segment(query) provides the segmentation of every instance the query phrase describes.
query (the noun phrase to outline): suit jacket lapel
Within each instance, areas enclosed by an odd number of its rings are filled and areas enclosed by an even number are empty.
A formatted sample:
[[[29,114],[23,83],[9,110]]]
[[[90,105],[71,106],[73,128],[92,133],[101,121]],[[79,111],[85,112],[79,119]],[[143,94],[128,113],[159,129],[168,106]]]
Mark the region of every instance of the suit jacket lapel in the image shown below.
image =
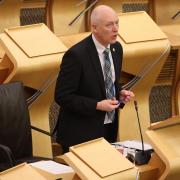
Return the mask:
[[[112,44],[110,47],[113,60],[115,73],[115,77],[117,77],[118,77],[119,69],[118,70],[119,66],[118,68],[117,55],[116,49]],[[116,78],[116,79],[117,79],[118,78]]]
[[[119,78],[118,77],[120,76],[119,72],[120,74],[120,69],[118,68],[120,68],[118,64],[118,60],[119,61],[117,54],[118,56],[117,52],[118,53],[114,45],[111,45],[110,47],[113,60],[115,73],[115,85],[117,88],[119,81],[118,83],[119,79],[118,81]]]
[[[99,81],[100,88],[104,96],[106,96],[105,88],[104,79],[104,78],[100,62],[99,58],[98,53],[95,46],[91,36],[89,36],[88,48],[89,54],[91,57],[92,62],[95,70],[95,74]]]

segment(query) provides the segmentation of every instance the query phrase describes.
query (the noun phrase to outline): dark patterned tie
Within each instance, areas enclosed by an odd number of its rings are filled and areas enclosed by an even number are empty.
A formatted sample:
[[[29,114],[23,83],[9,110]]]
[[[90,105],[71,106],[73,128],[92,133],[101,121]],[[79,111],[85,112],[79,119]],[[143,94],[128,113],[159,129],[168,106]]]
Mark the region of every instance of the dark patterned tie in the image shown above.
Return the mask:
[[[111,98],[115,97],[114,89],[114,85],[112,79],[111,63],[110,61],[109,54],[110,49],[106,48],[107,49],[103,52],[104,54],[104,71],[105,81],[106,97],[108,99],[113,99]],[[113,112],[107,112],[108,118],[112,121],[114,120],[115,110],[111,111]]]

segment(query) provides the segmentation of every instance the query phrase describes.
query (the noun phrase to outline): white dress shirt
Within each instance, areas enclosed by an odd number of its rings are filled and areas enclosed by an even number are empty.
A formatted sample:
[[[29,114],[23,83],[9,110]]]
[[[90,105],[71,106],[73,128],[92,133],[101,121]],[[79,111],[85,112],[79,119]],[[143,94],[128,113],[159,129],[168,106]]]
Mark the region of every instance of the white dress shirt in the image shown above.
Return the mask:
[[[103,51],[104,52],[106,48],[110,49],[110,44],[106,47],[105,47],[97,41],[94,35],[92,35],[92,38],[94,43],[97,50],[100,61],[101,66],[102,68],[103,74],[104,76],[104,55]],[[109,51],[109,56],[111,64],[112,80],[114,84],[115,81],[115,74],[114,65],[112,57],[111,51]],[[104,124],[112,123],[112,122],[108,117],[106,113],[105,117]],[[105,75],[104,78],[105,80]]]

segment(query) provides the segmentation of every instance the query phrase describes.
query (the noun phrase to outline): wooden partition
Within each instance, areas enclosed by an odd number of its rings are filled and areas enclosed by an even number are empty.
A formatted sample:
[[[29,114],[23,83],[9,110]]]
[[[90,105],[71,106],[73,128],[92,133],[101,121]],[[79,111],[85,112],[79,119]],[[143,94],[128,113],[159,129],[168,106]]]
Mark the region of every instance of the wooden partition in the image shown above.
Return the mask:
[[[6,27],[7,28],[17,26],[21,25],[20,24],[20,9],[22,5],[22,0],[2,0],[4,1],[0,2],[0,33],[2,33]],[[0,47],[0,62],[4,55],[4,52],[1,46]]]
[[[5,0],[0,3],[0,32],[3,32],[5,28],[13,27],[15,26],[19,26],[20,24],[20,9],[22,5],[22,0],[13,0],[15,1],[9,0]]]
[[[175,24],[179,24],[180,22],[180,18],[179,18],[175,16],[180,10],[180,1],[178,0],[165,0],[167,1],[161,0],[149,0],[149,12],[152,17],[158,25]]]
[[[53,101],[54,97],[54,88],[56,79],[59,69],[60,62],[63,55],[66,50],[66,48],[62,42],[43,24],[32,25],[6,29],[6,31],[0,35],[0,42],[2,46],[5,51],[5,56],[0,64],[0,77],[4,77],[1,79],[1,83],[5,83],[15,81],[23,81],[25,88],[25,93],[27,96],[27,102],[29,106],[30,117],[32,125],[46,131],[50,131],[49,124],[49,108]],[[33,131],[33,154],[46,157],[52,157],[51,142],[51,137],[45,135],[35,131]]]
[[[122,12],[122,0],[111,1],[107,0],[98,0],[100,1],[92,0],[88,0],[87,3],[87,7],[91,5],[93,5],[85,15],[86,30],[89,31],[91,30],[90,23],[90,16],[92,11],[96,6],[104,4],[105,5],[107,5],[111,7],[118,13]]]
[[[179,115],[180,111],[180,103],[178,98],[180,95],[180,76],[180,30],[180,23],[178,24],[174,24],[164,25],[160,26],[161,28],[166,34],[171,44],[171,48],[172,50],[176,50],[177,52],[176,62],[176,66],[174,70],[174,77],[172,85],[172,111],[173,115]]]
[[[91,30],[90,23],[90,16],[93,9],[95,7],[102,4],[107,5],[111,7],[118,13],[124,12],[123,11],[123,7],[122,9],[123,4],[146,3],[149,1],[147,0],[133,0],[135,1],[129,0],[118,0],[114,1],[106,0],[89,0],[85,1],[71,0],[67,1],[57,0],[48,0],[46,3],[46,23],[51,30],[58,36],[67,35],[83,32],[87,32]]]
[[[176,94],[177,104],[176,110],[177,109],[178,110],[177,114],[180,114],[180,91],[179,93],[180,87],[180,80],[178,80],[177,86],[177,90],[178,90]],[[179,54],[179,60],[180,58],[180,52]],[[179,74],[178,78],[180,76]],[[179,65],[178,67],[180,68]],[[179,51],[180,51],[180,50],[179,49]]]
[[[86,31],[85,30],[85,23],[84,16],[79,16],[81,17],[77,18],[78,16],[86,7],[86,3],[78,4],[81,2],[77,0],[65,0],[67,1],[61,0],[48,0],[46,4],[46,18],[47,24],[52,31],[58,36],[73,34],[74,34]],[[76,21],[75,18],[76,18],[78,19]]]
[[[161,0],[149,0],[149,12],[152,17],[155,21],[165,33],[170,41],[172,50],[177,50],[176,67],[174,70],[174,78],[172,84],[172,110],[172,114],[175,115],[179,115],[180,111],[179,99],[178,99],[180,92],[179,86],[180,80],[180,31],[180,1],[178,0],[165,0],[167,1]]]
[[[119,34],[119,40],[123,46],[124,52],[124,58],[122,70],[123,70],[122,76],[125,78],[124,83],[128,83],[123,88],[132,90],[135,94],[135,98],[138,103],[139,115],[141,123],[144,138],[147,140],[145,133],[145,130],[149,127],[150,123],[149,106],[149,98],[151,90],[155,83],[157,77],[169,53],[170,49],[170,45],[165,34],[161,30],[152,20],[145,12],[133,12],[131,13],[123,13],[119,15],[119,21],[120,25]],[[140,137],[137,119],[137,115],[135,110],[133,101],[126,104],[122,111],[120,111],[119,128],[119,140],[136,139],[140,139]]]
[[[115,0],[117,1],[113,0],[88,0],[87,3],[87,7],[91,6],[92,5],[93,5],[85,15],[86,19],[85,20],[86,26],[86,30],[89,31],[90,31],[91,27],[90,26],[90,16],[92,11],[96,6],[101,5],[105,5],[109,6],[115,10],[117,14],[120,13],[124,12],[123,7],[125,5],[129,5],[129,7],[134,5],[137,4],[141,4],[146,3],[149,1],[147,0]],[[134,11],[136,9],[135,7]]]
[[[165,180],[163,179],[170,180],[175,180],[179,179],[180,175],[180,150],[179,152],[180,146],[180,133],[179,135],[180,129],[180,116],[176,116],[178,117],[170,118],[161,122],[156,123],[152,124],[150,128],[146,133],[154,149],[158,155],[165,165],[165,169],[159,175],[158,179],[161,180]]]

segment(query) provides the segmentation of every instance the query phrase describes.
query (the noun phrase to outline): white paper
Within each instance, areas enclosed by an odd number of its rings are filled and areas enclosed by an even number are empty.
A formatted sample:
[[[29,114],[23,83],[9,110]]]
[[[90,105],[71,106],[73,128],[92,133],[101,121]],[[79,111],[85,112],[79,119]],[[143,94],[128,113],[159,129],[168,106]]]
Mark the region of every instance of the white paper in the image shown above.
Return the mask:
[[[128,141],[124,141],[113,143],[112,144],[112,145],[117,146],[119,145],[120,146],[127,148],[131,148],[139,150],[142,150],[142,142],[137,140],[126,140]],[[144,150],[148,150],[153,149],[152,146],[146,143],[144,143]]]
[[[71,167],[58,163],[57,163],[53,161],[50,160],[46,161],[40,161],[33,163],[29,164],[35,167],[50,173],[54,174],[58,174],[65,173],[74,172],[74,171]]]

